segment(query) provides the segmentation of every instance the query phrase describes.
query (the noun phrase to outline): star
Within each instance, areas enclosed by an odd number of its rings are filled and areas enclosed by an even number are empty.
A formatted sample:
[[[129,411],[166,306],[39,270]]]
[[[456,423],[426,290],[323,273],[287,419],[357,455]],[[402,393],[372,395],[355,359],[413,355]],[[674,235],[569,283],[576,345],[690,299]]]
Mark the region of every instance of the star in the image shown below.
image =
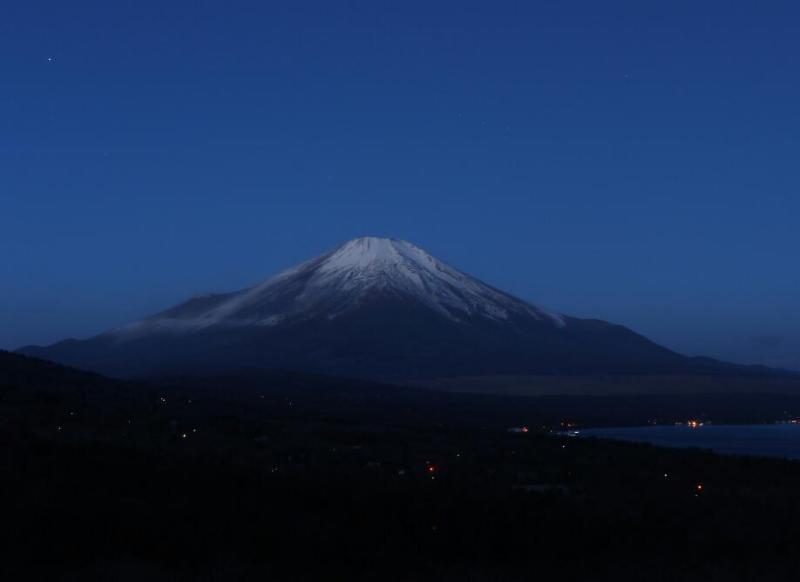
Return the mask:
[[[50,63],[51,63],[55,60],[54,57],[47,57],[47,61]]]

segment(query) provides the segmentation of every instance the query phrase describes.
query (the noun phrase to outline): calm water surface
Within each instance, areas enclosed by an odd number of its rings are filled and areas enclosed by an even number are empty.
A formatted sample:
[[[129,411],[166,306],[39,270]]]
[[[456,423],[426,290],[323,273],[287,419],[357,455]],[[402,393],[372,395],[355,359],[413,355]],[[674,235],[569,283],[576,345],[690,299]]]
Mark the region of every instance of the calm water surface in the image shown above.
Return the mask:
[[[792,459],[800,459],[800,425],[785,424],[773,425],[708,425],[693,429],[685,426],[658,426],[586,429],[581,431],[581,436],[593,436],[621,440],[650,443],[655,445],[671,447],[698,447],[725,454],[749,455],[782,457]]]

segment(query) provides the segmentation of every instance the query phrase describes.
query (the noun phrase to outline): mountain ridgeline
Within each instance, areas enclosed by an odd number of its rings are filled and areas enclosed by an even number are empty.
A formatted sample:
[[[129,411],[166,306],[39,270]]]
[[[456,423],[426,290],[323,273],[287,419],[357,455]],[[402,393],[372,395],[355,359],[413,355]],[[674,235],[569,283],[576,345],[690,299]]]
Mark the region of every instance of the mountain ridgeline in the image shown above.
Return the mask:
[[[413,244],[398,240],[368,237],[351,240],[332,251],[283,272],[255,286],[236,292],[197,296],[170,309],[87,340],[68,340],[46,347],[30,346],[20,352],[112,376],[144,376],[193,373],[211,373],[247,369],[279,369],[396,381],[503,374],[692,373],[728,373],[741,368],[705,359],[689,358],[665,348],[620,325],[562,315],[514,297],[444,263]]]

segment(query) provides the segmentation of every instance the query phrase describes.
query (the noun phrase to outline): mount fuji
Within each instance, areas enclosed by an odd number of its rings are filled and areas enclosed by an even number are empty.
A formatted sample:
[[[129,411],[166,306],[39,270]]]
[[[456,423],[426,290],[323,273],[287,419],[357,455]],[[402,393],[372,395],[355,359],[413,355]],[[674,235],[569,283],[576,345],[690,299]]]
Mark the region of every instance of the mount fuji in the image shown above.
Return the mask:
[[[724,364],[684,356],[660,346],[623,326],[562,315],[512,296],[438,260],[416,245],[402,240],[368,237],[351,240],[331,251],[278,274],[252,287],[232,293],[201,295],[162,312],[86,340],[67,340],[50,346],[22,348],[23,353],[114,376],[139,376],[230,371],[245,369],[278,369],[390,380],[399,380],[504,374],[665,373],[708,371]]]

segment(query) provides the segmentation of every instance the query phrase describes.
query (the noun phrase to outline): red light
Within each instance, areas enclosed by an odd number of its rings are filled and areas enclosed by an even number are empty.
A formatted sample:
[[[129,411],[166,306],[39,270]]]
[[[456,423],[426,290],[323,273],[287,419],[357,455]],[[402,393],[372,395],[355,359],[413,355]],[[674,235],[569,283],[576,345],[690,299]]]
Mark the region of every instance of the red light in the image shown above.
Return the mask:
[[[528,433],[529,431],[528,427],[523,427],[522,430],[523,433]]]
[[[437,470],[435,465],[429,465],[427,468],[427,469],[429,473],[433,473]]]

